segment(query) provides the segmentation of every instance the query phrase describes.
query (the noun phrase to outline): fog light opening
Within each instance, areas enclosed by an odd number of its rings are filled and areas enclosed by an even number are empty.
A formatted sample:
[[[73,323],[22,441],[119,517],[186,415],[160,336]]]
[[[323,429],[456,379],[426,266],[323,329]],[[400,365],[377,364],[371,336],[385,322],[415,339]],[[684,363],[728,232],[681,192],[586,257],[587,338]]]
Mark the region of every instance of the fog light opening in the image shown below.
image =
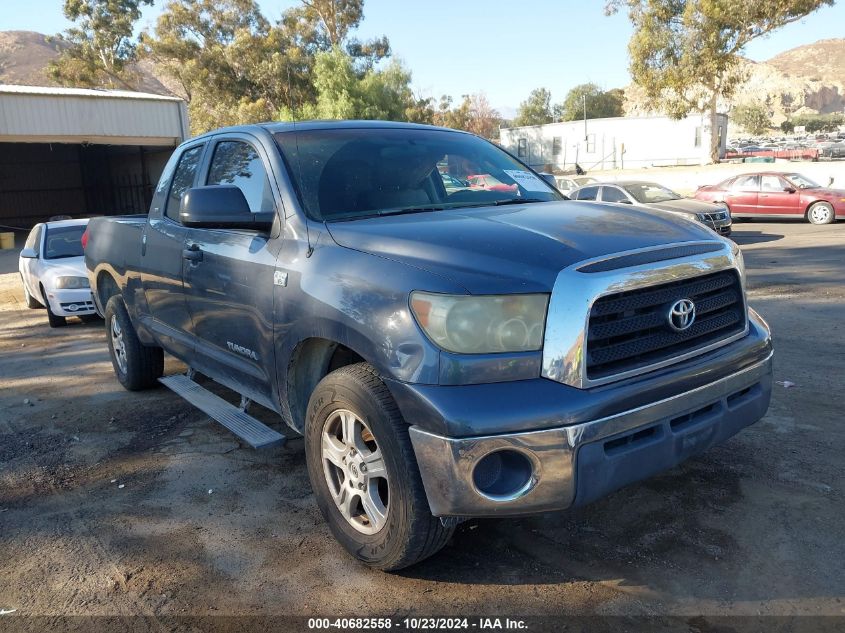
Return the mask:
[[[490,453],[477,462],[473,471],[473,482],[478,492],[487,497],[496,500],[509,500],[519,497],[530,489],[534,484],[533,467],[531,461],[522,453],[507,449]]]

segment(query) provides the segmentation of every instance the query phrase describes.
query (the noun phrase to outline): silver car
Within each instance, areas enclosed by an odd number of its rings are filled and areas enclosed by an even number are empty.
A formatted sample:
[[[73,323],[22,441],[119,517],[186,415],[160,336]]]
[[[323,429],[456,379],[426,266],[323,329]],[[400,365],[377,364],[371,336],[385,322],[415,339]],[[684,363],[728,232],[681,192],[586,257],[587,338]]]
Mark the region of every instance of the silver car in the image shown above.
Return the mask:
[[[683,197],[679,194],[656,183],[644,181],[619,181],[591,184],[579,188],[567,194],[574,200],[586,200],[638,205],[676,213],[700,222],[722,235],[727,236],[731,234],[732,221],[729,209],[723,204],[706,202]]]

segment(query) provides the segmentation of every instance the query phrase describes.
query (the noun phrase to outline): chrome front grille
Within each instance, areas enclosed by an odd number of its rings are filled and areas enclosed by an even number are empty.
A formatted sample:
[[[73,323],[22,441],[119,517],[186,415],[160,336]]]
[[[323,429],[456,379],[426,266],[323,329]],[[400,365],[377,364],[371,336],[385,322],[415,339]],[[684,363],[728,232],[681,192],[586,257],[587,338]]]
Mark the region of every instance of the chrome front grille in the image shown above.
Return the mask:
[[[586,352],[586,372],[589,379],[594,380],[655,364],[729,337],[745,330],[745,309],[740,281],[736,271],[728,270],[708,275],[604,296],[594,302],[589,318]],[[669,315],[673,303],[682,299],[690,299],[695,305],[695,319],[687,329],[679,331],[671,327]]]
[[[724,346],[746,335],[748,330],[742,260],[737,247],[725,241],[703,240],[692,242],[680,242],[616,253],[579,262],[560,271],[555,281],[550,299],[545,331],[541,376],[577,388],[588,388],[624,379],[674,364]],[[668,311],[679,299],[689,299],[698,304],[696,322],[680,335],[668,325]]]
[[[728,219],[728,211],[720,211],[718,212],[708,213],[704,213],[700,214],[703,218],[704,222],[709,223],[716,224],[725,223]]]

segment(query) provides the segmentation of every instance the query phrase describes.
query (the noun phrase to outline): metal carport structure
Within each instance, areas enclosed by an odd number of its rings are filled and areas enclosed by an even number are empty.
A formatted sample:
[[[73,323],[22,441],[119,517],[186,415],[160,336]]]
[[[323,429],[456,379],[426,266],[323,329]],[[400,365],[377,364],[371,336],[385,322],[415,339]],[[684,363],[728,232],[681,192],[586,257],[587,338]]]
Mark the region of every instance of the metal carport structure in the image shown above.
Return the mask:
[[[182,99],[162,95],[122,91],[7,85],[0,85],[0,226],[24,229],[56,215],[79,216],[145,213],[160,174],[173,148],[189,135],[186,105]]]

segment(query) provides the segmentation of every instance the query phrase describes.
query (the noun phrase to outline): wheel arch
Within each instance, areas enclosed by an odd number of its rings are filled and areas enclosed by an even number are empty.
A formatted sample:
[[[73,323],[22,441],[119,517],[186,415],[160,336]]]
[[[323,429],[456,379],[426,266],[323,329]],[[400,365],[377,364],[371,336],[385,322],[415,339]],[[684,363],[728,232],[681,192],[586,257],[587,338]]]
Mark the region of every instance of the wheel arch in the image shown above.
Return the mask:
[[[283,404],[287,409],[289,424],[301,434],[304,430],[308,402],[317,385],[326,375],[344,366],[362,362],[372,362],[362,354],[348,345],[331,339],[314,336],[301,340],[293,350],[285,372],[285,392],[283,396]]]
[[[118,283],[110,272],[106,270],[101,270],[96,274],[95,293],[95,297],[103,314],[110,298],[115,295],[121,292],[120,287]]]

